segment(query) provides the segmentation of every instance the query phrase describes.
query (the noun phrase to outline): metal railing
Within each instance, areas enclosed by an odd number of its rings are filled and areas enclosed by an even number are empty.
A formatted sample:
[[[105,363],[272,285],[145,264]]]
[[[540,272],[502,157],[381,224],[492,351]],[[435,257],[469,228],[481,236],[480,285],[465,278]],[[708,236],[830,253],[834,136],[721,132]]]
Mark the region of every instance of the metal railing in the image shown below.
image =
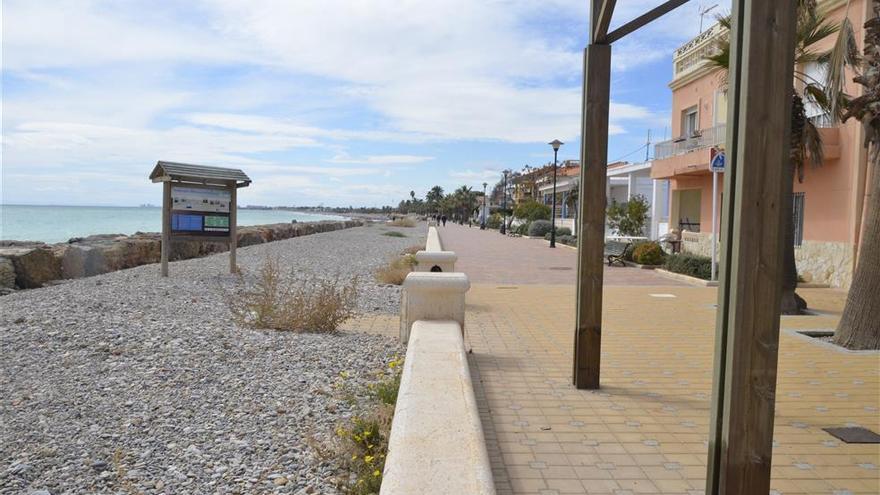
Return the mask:
[[[720,124],[700,131],[694,135],[689,137],[683,137],[671,140],[660,142],[655,145],[654,156],[656,160],[662,159],[707,147],[719,145],[724,143],[726,131],[726,124]]]

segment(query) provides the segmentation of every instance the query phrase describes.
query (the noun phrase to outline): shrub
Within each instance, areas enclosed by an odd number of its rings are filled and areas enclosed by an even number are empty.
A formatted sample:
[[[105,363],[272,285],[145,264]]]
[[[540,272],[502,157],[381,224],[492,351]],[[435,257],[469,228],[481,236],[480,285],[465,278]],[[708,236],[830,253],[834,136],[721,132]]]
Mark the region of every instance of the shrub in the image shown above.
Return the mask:
[[[388,265],[377,270],[376,275],[376,279],[381,283],[386,284],[401,285],[407,276],[417,264],[414,254],[408,254],[401,257],[397,257],[389,262]]]
[[[390,226],[411,228],[416,226],[416,222],[414,219],[407,217],[401,217],[397,218],[390,222]]]
[[[518,225],[515,229],[515,233],[521,235],[528,235],[528,230],[531,222],[526,221]]]
[[[415,255],[417,252],[425,250],[425,246],[423,245],[413,245],[406,248],[402,251],[402,254],[406,254]]]
[[[562,235],[557,238],[557,242],[567,245],[572,246],[577,246],[577,237],[570,235]]]
[[[402,238],[406,237],[406,235],[400,232],[396,231],[389,231],[382,234],[382,235],[390,237]]]
[[[641,236],[644,232],[650,207],[646,198],[641,195],[634,195],[629,201],[621,203],[614,201],[607,207],[607,215],[608,223],[611,229],[624,236]]]
[[[637,263],[647,265],[659,265],[663,263],[665,254],[658,242],[645,242],[634,246],[632,258]]]
[[[707,280],[711,277],[711,259],[707,257],[685,253],[680,254],[674,254],[667,256],[663,268],[672,272],[679,273]]]
[[[513,212],[513,216],[520,219],[527,220],[530,222],[537,220],[550,220],[551,208],[548,206],[533,200],[529,200],[522,203],[515,208]]]
[[[570,229],[566,227],[557,227],[556,230],[556,234],[557,240],[562,236],[566,235],[569,236],[571,235],[571,229]],[[548,232],[548,233],[544,235],[545,240],[550,240],[551,238],[551,232]]]
[[[342,322],[353,316],[357,305],[357,277],[345,282],[338,276],[331,278],[322,278],[312,275],[297,278],[283,277],[277,260],[268,257],[261,267],[252,286],[247,285],[244,273],[239,272],[237,285],[227,297],[227,303],[235,321],[241,325],[256,328],[290,331],[323,332],[335,332]]]
[[[493,229],[500,229],[503,220],[501,215],[497,213],[493,213],[488,217],[486,224],[488,228]]]
[[[528,229],[528,235],[531,237],[542,237],[550,231],[551,227],[551,222],[547,220],[536,220],[531,223]]]

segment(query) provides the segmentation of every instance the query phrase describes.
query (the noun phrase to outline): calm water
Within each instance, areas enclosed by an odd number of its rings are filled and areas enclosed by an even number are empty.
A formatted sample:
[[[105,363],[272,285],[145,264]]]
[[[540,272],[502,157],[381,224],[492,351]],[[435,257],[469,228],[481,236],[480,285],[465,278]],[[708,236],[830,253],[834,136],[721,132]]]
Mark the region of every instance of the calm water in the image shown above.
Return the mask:
[[[159,232],[161,228],[161,209],[157,207],[97,207],[75,206],[34,206],[0,205],[0,239],[11,240],[27,240],[49,242],[64,242],[73,237],[81,237],[97,234],[132,234],[138,231],[145,232]],[[238,226],[288,222],[295,219],[299,222],[340,219],[345,217],[276,210],[260,210],[238,209]]]

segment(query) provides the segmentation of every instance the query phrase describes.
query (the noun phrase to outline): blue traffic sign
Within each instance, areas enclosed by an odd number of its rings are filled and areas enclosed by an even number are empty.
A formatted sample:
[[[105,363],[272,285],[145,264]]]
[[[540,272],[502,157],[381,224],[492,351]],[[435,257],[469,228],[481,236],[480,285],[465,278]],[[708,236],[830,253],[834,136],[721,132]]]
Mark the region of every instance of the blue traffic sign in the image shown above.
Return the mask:
[[[725,168],[725,153],[722,151],[717,151],[711,159],[710,164],[710,170],[713,172],[723,172]]]

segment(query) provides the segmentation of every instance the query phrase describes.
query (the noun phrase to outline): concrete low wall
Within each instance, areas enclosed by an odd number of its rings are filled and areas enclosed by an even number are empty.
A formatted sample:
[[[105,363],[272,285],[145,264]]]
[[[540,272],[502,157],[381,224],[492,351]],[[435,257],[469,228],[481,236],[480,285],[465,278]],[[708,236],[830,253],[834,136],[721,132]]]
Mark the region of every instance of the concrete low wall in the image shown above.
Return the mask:
[[[442,244],[438,233],[436,227],[429,227],[428,232],[426,243],[426,251],[432,252],[436,252],[443,251]]]
[[[380,495],[495,495],[492,473],[473,390],[461,329],[457,321],[430,321],[418,320],[412,326],[392,427]]]
[[[437,229],[433,226],[429,226],[426,245],[426,249],[422,251],[418,251],[415,256],[417,263],[415,270],[421,272],[453,272],[457,257],[455,253],[451,251],[443,251],[440,239]]]

